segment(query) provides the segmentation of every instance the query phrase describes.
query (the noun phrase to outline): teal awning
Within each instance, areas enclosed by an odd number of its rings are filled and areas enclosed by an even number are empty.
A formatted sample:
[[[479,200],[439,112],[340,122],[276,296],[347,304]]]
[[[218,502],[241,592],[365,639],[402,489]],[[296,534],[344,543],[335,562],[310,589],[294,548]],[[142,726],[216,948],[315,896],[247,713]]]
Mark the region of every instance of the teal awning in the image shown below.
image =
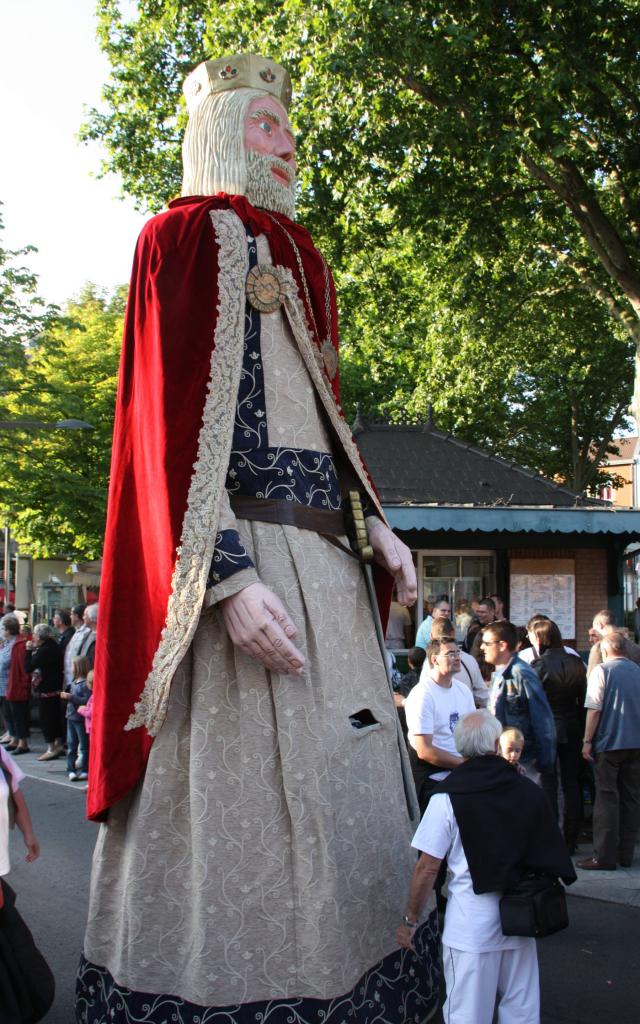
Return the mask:
[[[481,507],[400,505],[384,505],[384,511],[392,528],[403,531],[439,531],[462,532],[474,531],[484,533],[502,532],[509,533],[551,533],[618,534],[640,535],[640,510],[605,508],[587,508]]]

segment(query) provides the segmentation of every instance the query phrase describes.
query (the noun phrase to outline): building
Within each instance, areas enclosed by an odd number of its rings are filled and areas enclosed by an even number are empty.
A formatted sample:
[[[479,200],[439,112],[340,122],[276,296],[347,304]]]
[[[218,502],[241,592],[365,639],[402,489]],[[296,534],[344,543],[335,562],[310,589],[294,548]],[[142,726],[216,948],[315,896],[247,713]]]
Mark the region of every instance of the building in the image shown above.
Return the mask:
[[[640,439],[637,435],[613,439],[618,450],[617,454],[609,454],[604,461],[604,465],[609,466],[619,479],[619,483],[601,486],[598,490],[598,497],[612,502],[614,507],[622,509],[633,508],[640,508]],[[640,551],[637,544],[633,544],[628,551],[624,564],[624,606],[629,626],[631,625],[633,612],[640,594]]]
[[[622,619],[624,603],[624,565],[627,547],[635,544],[640,551],[640,510],[618,509],[600,499],[586,499],[560,485],[435,429],[431,423],[420,426],[366,424],[359,415],[352,429],[377,486],[389,523],[415,554],[419,589],[416,616],[439,594],[447,594],[458,616],[468,615],[468,606],[483,595],[496,593],[504,598],[508,616],[519,626],[538,610],[557,620],[565,638],[584,650],[588,645],[588,631],[595,611],[608,606]]]
[[[617,507],[629,508],[634,507],[640,507],[640,453],[638,436],[633,436],[613,439],[619,454],[610,454],[605,458],[603,465],[611,468],[621,482],[616,485],[605,485],[598,488],[598,497],[612,502]]]

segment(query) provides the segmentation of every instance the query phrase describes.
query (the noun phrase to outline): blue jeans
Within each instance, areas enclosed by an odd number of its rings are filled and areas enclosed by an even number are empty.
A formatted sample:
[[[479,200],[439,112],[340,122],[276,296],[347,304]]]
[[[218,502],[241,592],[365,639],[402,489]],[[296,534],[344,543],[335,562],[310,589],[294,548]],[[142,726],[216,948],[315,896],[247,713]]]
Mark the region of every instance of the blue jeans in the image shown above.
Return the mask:
[[[67,772],[75,772],[75,763],[79,747],[80,753],[80,766],[78,770],[86,773],[88,770],[88,762],[89,740],[85,728],[84,721],[77,722],[67,719]]]

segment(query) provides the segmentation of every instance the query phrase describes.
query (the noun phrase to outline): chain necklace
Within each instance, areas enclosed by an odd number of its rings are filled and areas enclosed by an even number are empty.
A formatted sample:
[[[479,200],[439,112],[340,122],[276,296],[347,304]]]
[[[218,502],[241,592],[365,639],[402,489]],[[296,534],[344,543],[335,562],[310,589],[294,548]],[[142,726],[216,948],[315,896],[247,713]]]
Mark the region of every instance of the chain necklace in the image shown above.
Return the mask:
[[[338,357],[331,340],[332,334],[332,322],[330,300],[330,286],[328,268],[326,262],[319,252],[323,268],[325,303],[325,312],[327,328],[327,335],[324,342],[320,342],[321,337],[315,317],[302,260],[297,244],[285,227],[271,215],[269,211],[263,210],[266,215],[284,234],[288,240],[294,253],[303,287],[308,309],[312,320],[316,336],[321,345],[320,352],[326,371],[332,381],[335,376],[338,366]]]

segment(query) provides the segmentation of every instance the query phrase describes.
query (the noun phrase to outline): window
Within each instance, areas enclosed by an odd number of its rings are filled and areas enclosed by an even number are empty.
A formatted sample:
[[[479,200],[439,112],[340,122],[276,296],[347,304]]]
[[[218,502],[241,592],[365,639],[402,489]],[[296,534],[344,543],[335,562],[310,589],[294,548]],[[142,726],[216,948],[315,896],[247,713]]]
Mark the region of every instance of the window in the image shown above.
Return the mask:
[[[422,617],[418,607],[417,615],[419,622],[427,615],[434,601],[444,595],[449,599],[456,625],[456,632],[459,640],[463,639],[472,616],[472,602],[495,592],[495,554],[491,552],[418,552],[418,559],[424,611]]]

